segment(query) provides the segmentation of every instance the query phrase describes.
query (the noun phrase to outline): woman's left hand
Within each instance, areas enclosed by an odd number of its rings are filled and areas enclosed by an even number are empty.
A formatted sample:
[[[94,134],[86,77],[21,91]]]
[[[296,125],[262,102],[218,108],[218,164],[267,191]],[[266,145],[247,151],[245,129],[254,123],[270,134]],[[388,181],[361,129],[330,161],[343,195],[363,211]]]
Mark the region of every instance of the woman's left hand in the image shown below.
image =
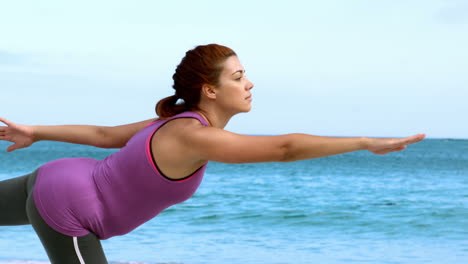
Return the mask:
[[[19,149],[28,147],[34,143],[33,130],[32,126],[23,125],[14,123],[4,118],[0,118],[0,121],[8,126],[0,126],[0,140],[3,140],[15,143],[7,148],[7,152],[10,152]]]

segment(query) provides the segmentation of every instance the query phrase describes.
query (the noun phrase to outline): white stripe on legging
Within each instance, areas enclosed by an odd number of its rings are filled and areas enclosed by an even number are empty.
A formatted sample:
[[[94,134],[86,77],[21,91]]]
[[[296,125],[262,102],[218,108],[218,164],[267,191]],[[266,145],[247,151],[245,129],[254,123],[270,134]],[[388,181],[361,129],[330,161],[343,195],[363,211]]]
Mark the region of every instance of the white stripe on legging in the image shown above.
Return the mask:
[[[80,262],[80,264],[85,264],[85,263],[83,259],[78,246],[78,242],[77,237],[73,237],[73,240],[75,251]]]

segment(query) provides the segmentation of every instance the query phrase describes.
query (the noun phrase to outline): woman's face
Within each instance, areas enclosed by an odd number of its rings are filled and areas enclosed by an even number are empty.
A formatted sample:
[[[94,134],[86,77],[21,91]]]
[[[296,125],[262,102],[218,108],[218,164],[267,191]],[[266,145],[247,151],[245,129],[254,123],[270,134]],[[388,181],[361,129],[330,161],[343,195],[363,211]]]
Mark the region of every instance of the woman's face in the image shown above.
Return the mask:
[[[219,82],[215,89],[216,95],[216,100],[223,109],[233,114],[241,112],[246,112],[250,111],[251,107],[252,98],[250,90],[255,86],[246,78],[245,71],[237,56],[231,56],[224,62],[223,69],[219,78]]]

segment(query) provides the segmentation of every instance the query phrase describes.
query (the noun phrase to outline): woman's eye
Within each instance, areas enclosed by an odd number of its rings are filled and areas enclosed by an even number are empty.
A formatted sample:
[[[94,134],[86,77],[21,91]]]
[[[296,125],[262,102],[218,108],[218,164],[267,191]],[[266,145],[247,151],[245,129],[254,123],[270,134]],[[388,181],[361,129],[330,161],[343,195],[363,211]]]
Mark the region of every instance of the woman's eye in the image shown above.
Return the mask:
[[[239,78],[234,79],[240,81],[242,78],[243,77],[239,77]]]

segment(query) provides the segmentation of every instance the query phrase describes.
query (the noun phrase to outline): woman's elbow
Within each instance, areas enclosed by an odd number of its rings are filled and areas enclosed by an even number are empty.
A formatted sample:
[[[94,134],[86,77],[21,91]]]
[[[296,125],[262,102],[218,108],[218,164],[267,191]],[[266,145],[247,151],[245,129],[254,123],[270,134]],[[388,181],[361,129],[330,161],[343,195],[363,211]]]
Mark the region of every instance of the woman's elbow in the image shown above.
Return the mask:
[[[279,155],[278,161],[281,162],[292,162],[297,160],[296,156],[297,156],[294,150],[294,138],[295,138],[294,134],[289,134],[284,136],[284,140],[281,144],[279,148]]]
[[[95,140],[93,145],[95,146],[95,147],[108,149],[121,148],[126,145],[122,141],[117,138],[112,137],[113,134],[109,131],[109,127],[97,127],[97,130]]]

